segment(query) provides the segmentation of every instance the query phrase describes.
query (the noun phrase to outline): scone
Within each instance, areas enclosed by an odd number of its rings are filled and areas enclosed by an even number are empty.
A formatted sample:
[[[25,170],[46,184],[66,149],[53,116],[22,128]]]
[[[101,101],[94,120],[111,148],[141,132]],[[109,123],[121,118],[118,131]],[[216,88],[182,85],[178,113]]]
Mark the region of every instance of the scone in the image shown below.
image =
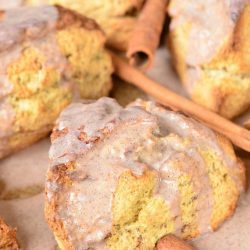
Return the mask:
[[[23,0],[0,0],[0,9],[2,10],[6,10],[12,8],[18,7],[22,5],[23,4]]]
[[[180,77],[191,97],[194,101],[228,118],[232,118],[244,111],[250,106],[250,35],[250,2],[247,0],[192,0],[188,1],[176,0],[171,0],[169,6],[168,11],[172,19],[170,26],[169,45],[174,61],[175,66]]]
[[[16,237],[16,230],[11,228],[7,225],[6,225],[4,221],[0,218],[0,249],[3,250],[18,250],[19,248],[18,243]]]
[[[113,70],[111,58],[104,48],[105,37],[103,33],[95,22],[74,12],[58,6],[43,6],[39,7],[21,7],[0,13],[0,58],[1,62],[0,69],[0,158],[20,148],[24,147],[45,136],[52,128],[55,120],[63,108],[71,102],[73,95],[91,99],[100,97],[108,94],[111,87],[111,74]]]
[[[190,239],[208,231],[215,230],[224,220],[233,214],[240,193],[244,190],[245,182],[245,172],[243,164],[237,159],[231,145],[228,140],[194,120],[183,115],[166,109],[151,102],[137,101],[123,109],[115,100],[105,97],[93,102],[73,103],[62,112],[53,131],[52,138],[52,144],[49,154],[51,162],[47,175],[46,184],[46,199],[45,210],[46,218],[61,249],[74,249],[151,250],[155,249],[155,245],[159,239],[168,234],[172,233],[184,239]]]
[[[126,50],[130,36],[137,18],[138,13],[140,10],[145,0],[124,0],[120,1],[108,0],[103,1],[83,0],[73,0],[75,1],[67,0],[26,0],[26,4],[39,4],[44,3],[55,4],[59,4],[68,8],[70,8],[80,13],[96,20],[106,33],[107,37],[107,41],[109,45],[117,49],[122,50]]]

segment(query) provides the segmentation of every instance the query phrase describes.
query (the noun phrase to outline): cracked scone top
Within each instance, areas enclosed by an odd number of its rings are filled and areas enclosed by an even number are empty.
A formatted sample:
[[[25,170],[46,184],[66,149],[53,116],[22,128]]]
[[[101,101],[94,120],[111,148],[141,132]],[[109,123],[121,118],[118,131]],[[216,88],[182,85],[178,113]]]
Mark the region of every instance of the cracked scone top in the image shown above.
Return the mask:
[[[96,98],[108,94],[111,87],[111,81],[112,65],[110,57],[104,48],[105,37],[103,33],[95,22],[74,12],[58,6],[42,6],[38,7],[22,7],[0,12],[0,139],[0,158],[39,139],[44,136],[52,129],[52,125],[62,109],[71,101],[73,95],[79,95],[84,98]]]
[[[105,97],[93,102],[73,103],[63,111],[58,119],[51,138],[52,142],[49,154],[51,164],[47,174],[46,187],[46,199],[45,212],[47,220],[61,249],[110,249],[115,250],[154,249],[157,240],[171,232],[185,239],[192,238],[208,231],[216,229],[222,222],[234,212],[239,195],[244,189],[245,176],[244,167],[236,157],[231,145],[226,139],[194,120],[183,115],[163,108],[151,102],[136,101],[123,109],[115,100]]]
[[[177,71],[188,92],[194,101],[211,109],[221,114],[226,117],[231,118],[238,115],[247,109],[250,105],[250,82],[249,73],[250,65],[249,38],[250,32],[249,28],[250,24],[250,0],[192,0],[188,1],[176,0],[171,0],[169,4],[168,11],[171,18],[169,41],[169,45]]]

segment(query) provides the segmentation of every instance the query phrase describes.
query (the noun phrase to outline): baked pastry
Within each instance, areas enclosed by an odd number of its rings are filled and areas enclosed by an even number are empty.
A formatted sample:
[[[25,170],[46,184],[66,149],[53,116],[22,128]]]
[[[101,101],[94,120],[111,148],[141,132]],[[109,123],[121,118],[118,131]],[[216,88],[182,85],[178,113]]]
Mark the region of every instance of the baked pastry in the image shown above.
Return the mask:
[[[0,0],[0,9],[3,10],[4,10],[17,7],[22,5],[23,1],[24,0],[7,0],[9,1],[4,0]]]
[[[59,4],[65,7],[70,8],[82,14],[94,19],[98,22],[105,32],[107,36],[107,41],[109,45],[117,49],[122,50],[126,50],[131,33],[135,24],[137,15],[143,4],[144,0],[128,0],[116,1],[110,0],[100,1],[78,0],[70,1],[72,0],[25,0],[29,4],[39,4],[44,3],[55,4]]]
[[[58,6],[42,6],[40,7],[22,7],[1,12],[0,23],[0,58],[1,62],[0,69],[1,78],[0,83],[0,158],[20,148],[24,147],[45,136],[52,128],[55,120],[63,108],[70,103],[73,95],[79,95],[84,98],[96,98],[108,94],[111,87],[111,74],[113,70],[110,56],[104,49],[105,37],[95,22],[74,12]]]
[[[173,58],[175,66],[180,77],[191,97],[194,101],[210,109],[219,113],[225,117],[230,118],[238,115],[250,106],[250,79],[249,75],[250,71],[250,40],[248,39],[250,35],[250,5],[248,0],[232,0],[228,1],[224,0],[208,0],[210,1],[196,0],[185,1],[177,0],[171,0],[169,6],[168,11],[172,19],[170,26],[169,45]]]
[[[93,102],[73,103],[62,112],[52,133],[52,145],[49,153],[51,164],[47,174],[45,212],[48,223],[61,249],[108,249],[117,250],[154,249],[156,242],[165,235],[172,233],[185,239],[193,238],[207,231],[214,230],[227,218],[233,214],[240,193],[244,190],[245,182],[244,166],[236,157],[229,141],[196,121],[183,115],[163,108],[152,102],[137,101],[123,109],[115,100],[105,97]]]
[[[168,235],[164,237],[157,242],[156,250],[195,250],[195,249],[184,241],[183,241],[179,239],[173,235]]]
[[[16,230],[11,228],[7,225],[6,225],[4,221],[0,218],[0,249],[5,250],[18,250],[19,248],[18,243],[16,237]]]

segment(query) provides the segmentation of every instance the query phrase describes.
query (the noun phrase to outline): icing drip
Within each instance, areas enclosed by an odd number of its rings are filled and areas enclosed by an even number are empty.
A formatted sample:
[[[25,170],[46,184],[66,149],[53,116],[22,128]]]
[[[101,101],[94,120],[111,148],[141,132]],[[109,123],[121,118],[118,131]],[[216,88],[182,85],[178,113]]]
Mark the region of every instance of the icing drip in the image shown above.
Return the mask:
[[[47,194],[49,203],[56,194],[60,202],[57,212],[58,219],[63,221],[65,230],[70,237],[70,241],[76,249],[86,249],[90,248],[101,249],[100,246],[104,247],[104,240],[110,232],[112,227],[112,198],[117,186],[120,175],[130,170],[135,176],[141,176],[147,170],[155,171],[158,176],[158,184],[155,191],[154,196],[164,198],[170,209],[172,215],[175,220],[175,233],[180,234],[184,225],[181,219],[180,198],[178,183],[178,178],[184,174],[192,177],[192,182],[197,201],[197,213],[199,230],[203,233],[210,230],[210,221],[213,204],[212,192],[204,162],[199,152],[199,148],[211,148],[227,162],[229,167],[236,168],[238,164],[233,161],[229,162],[225,154],[219,146],[214,133],[209,129],[194,120],[177,113],[158,107],[152,102],[148,102],[146,107],[139,101],[123,109],[113,100],[109,98],[102,98],[95,102],[71,104],[61,115],[57,122],[57,127],[54,133],[59,135],[53,139],[50,151],[51,171],[59,165],[74,161],[74,169],[68,170],[66,174],[72,181],[72,185],[66,186],[53,182],[47,181]]]

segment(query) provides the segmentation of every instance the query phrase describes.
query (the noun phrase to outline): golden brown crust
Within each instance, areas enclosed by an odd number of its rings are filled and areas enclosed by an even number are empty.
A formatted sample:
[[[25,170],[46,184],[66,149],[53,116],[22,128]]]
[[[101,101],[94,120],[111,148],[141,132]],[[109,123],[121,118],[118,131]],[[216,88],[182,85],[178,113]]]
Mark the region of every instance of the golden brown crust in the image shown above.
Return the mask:
[[[231,63],[230,60],[230,56],[234,57],[233,58],[239,66],[237,69],[239,72],[244,73],[249,72],[250,62],[250,56],[248,51],[249,49],[250,42],[248,38],[250,34],[249,26],[250,20],[250,5],[247,5],[243,10],[238,20],[234,31],[233,38],[233,42],[229,44],[228,43],[228,48],[223,51],[224,53],[219,56],[223,58],[218,58],[217,60],[222,59],[226,60],[225,59],[229,58],[229,62],[227,63]],[[216,63],[216,59],[215,62]]]
[[[66,249],[69,250],[73,250],[73,246],[71,245],[63,225],[63,222],[57,219],[56,218],[58,203],[57,201],[58,195],[54,195],[53,199],[52,199],[48,201],[48,196],[46,190],[45,193],[45,216],[48,223],[50,227],[53,231],[55,235],[55,237],[59,246],[62,250]],[[51,181],[55,180],[55,177],[58,181],[58,183],[65,185],[69,184],[70,186],[70,181],[68,177],[65,174],[68,169],[72,167],[73,163],[72,162],[67,164],[62,164],[54,167],[53,170],[49,171],[47,175],[47,180]]]
[[[192,246],[188,244],[184,241],[178,238],[173,235],[167,235],[158,241],[156,248],[158,250],[196,250]]]
[[[187,21],[176,27],[171,30],[168,41],[168,45],[173,56],[173,62],[182,82],[185,86],[194,101],[228,118],[233,118],[246,110],[250,104],[250,81],[248,77],[250,64],[250,56],[249,49],[250,43],[248,38],[250,34],[249,28],[250,20],[250,5],[247,5],[240,13],[240,15],[231,34],[228,35],[224,42],[221,41],[221,45],[211,57],[206,62],[195,65],[188,65],[187,61],[188,51],[188,43],[191,31],[192,31],[192,22]],[[191,71],[189,68],[199,68],[199,72]],[[195,75],[196,79],[190,80]]]
[[[0,249],[5,250],[18,250],[19,248],[18,243],[16,237],[16,229],[13,229],[6,225],[4,221],[0,218]]]
[[[236,202],[235,204],[231,204],[231,206],[224,215],[223,220],[221,217],[219,220],[218,219],[216,223],[211,222],[211,227],[213,232],[217,230],[221,225],[222,223],[228,219],[233,216],[234,213],[237,206]]]
[[[234,149],[230,141],[225,137],[221,135],[216,133],[217,140],[220,146],[232,160],[236,160],[238,165],[237,172],[236,174],[240,177],[241,178],[239,178],[243,186],[244,190],[246,190],[246,167],[244,163],[241,159],[237,157],[234,151]],[[235,211],[233,210],[232,210],[229,216]]]
[[[6,25],[10,25],[8,32],[8,36],[15,34],[15,41],[12,41],[12,43],[9,43],[8,39],[1,41],[0,51],[8,49],[12,47],[16,43],[21,43],[29,40],[34,40],[49,33],[51,31],[64,29],[71,26],[80,27],[89,30],[98,30],[104,35],[104,34],[100,27],[94,20],[81,15],[74,11],[63,7],[58,5],[48,6],[34,7],[34,10],[39,10],[39,8],[45,8],[40,10],[43,12],[48,11],[45,22],[43,16],[40,21],[39,16],[35,22],[22,25],[22,26],[18,27],[18,23],[16,23],[17,29],[21,29],[22,32],[17,32],[12,23],[7,22]],[[5,19],[3,18],[7,15],[8,11],[0,11],[0,20]],[[34,33],[32,30],[34,27],[39,29],[41,31]],[[9,10],[9,11],[16,11],[15,10]],[[26,8],[32,8],[31,6]],[[53,19],[56,17],[56,20]],[[31,18],[32,21],[32,15]]]
[[[246,190],[246,168],[244,163],[241,159],[237,157],[235,153],[232,145],[230,141],[225,137],[217,133],[216,132],[216,136],[218,144],[231,160],[236,161],[238,166],[235,170],[238,170],[234,174],[238,176],[241,183],[243,187],[243,190],[239,190],[238,189],[239,193]],[[213,230],[214,231],[218,229],[222,222],[231,217],[234,213],[237,206],[237,203],[233,203],[230,208],[225,215],[226,216],[222,219],[217,221],[217,223],[212,223],[211,226]]]
[[[95,20],[88,18],[76,12],[77,11],[70,10],[59,5],[55,5],[59,13],[59,17],[56,24],[56,28],[60,30],[60,29],[64,29],[72,25],[81,27],[89,30],[93,30],[97,29],[101,31],[101,29],[99,25],[95,22]]]
[[[61,130],[59,130],[56,126],[53,130],[53,132],[50,137],[52,142],[56,139],[67,134],[68,133],[68,129],[66,128],[65,128]]]
[[[240,175],[242,183],[243,183],[244,190],[245,192],[247,188],[247,184],[246,171],[246,167],[245,163],[241,158],[237,157],[237,160],[239,168]]]
[[[0,157],[1,159],[6,157],[27,147],[38,141],[43,138],[49,135],[50,132],[52,128],[52,124],[51,126],[47,126],[42,129],[38,131],[35,131],[20,133],[13,135],[7,139],[6,138],[7,144],[3,146],[5,147],[0,149]],[[3,140],[2,138],[2,142],[3,144]]]

